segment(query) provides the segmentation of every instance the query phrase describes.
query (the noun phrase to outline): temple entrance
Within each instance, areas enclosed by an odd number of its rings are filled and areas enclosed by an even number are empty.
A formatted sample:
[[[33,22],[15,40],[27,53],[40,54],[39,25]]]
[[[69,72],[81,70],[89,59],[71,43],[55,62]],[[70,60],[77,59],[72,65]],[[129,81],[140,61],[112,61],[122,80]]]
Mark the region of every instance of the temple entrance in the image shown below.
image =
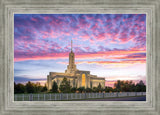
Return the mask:
[[[86,78],[85,74],[82,74],[82,87],[85,87],[86,85]]]

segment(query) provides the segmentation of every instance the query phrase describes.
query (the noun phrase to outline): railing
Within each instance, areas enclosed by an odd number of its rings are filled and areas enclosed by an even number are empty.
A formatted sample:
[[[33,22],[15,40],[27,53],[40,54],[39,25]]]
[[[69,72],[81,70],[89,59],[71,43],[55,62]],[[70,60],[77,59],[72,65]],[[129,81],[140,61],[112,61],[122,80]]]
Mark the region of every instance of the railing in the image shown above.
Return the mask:
[[[14,96],[14,100],[17,101],[52,101],[67,100],[82,100],[86,99],[99,98],[106,98],[121,97],[137,96],[145,96],[146,94],[146,92],[115,92],[111,93],[50,93],[46,94],[48,93],[40,94],[15,94]]]

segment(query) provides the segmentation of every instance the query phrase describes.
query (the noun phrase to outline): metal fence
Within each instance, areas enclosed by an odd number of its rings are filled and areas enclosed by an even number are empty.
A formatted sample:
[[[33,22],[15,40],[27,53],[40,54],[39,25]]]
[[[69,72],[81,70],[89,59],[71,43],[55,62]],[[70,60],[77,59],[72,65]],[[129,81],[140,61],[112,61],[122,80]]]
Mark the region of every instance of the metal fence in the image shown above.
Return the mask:
[[[121,97],[137,96],[145,96],[146,94],[146,92],[114,92],[112,93],[50,93],[46,94],[48,93],[40,94],[15,94],[14,96],[14,100],[17,101],[52,101],[67,100],[79,100],[98,98],[106,98]]]

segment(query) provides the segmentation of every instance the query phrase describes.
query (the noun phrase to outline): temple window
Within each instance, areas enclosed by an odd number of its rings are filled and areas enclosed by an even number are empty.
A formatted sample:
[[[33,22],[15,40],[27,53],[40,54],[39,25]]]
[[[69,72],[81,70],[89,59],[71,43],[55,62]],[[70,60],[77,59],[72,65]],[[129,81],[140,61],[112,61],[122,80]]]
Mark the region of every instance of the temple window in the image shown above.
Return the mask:
[[[85,87],[85,74],[82,74],[82,87]]]

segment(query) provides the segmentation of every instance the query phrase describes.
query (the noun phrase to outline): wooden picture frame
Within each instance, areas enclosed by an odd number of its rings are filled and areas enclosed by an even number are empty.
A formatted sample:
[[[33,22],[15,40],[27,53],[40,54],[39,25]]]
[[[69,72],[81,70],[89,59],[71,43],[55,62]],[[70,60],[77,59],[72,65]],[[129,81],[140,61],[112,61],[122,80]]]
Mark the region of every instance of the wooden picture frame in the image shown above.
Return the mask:
[[[160,76],[159,78],[160,72],[159,73],[160,65],[160,55],[159,51],[160,47],[159,45],[160,41],[159,36],[160,38],[160,30],[159,26],[160,22],[160,13],[159,15],[160,7],[160,0],[154,0],[153,1],[147,0],[141,0],[137,1],[131,0],[116,0],[112,1],[108,0],[74,0],[46,0],[44,1],[40,0],[38,1],[34,0],[30,1],[26,0],[12,0],[14,1],[6,0],[1,0],[0,9],[0,57],[1,66],[0,73],[0,114],[8,115],[13,114],[20,115],[31,114],[63,114],[67,115],[72,114],[93,114],[122,115],[132,115],[136,114],[143,115],[156,115],[160,114]],[[14,13],[25,14],[37,14],[42,14],[49,13],[47,14],[68,13],[100,13],[121,14],[119,13],[128,14],[138,14],[142,13],[147,15],[146,23],[147,27],[147,56],[147,71],[146,84],[147,88],[146,93],[146,101],[143,102],[139,101],[132,102],[126,101],[109,101],[90,101],[86,102],[82,101],[43,101],[36,101],[32,102],[28,101],[15,102],[14,99],[14,36]]]

